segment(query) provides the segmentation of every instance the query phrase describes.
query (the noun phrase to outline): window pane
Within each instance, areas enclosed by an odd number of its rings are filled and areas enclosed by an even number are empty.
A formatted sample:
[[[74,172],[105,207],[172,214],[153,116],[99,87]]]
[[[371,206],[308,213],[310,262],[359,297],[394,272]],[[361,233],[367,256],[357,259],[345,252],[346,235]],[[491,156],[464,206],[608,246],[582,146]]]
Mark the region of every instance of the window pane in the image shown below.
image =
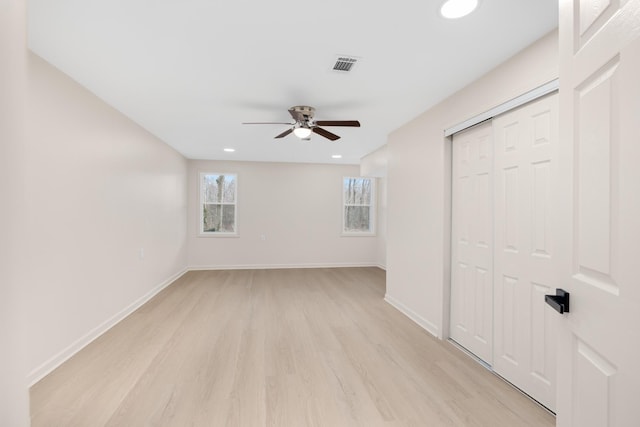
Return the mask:
[[[344,199],[346,204],[369,205],[371,202],[371,179],[365,178],[344,178]]]
[[[218,184],[215,180],[219,177],[216,175],[204,175],[204,203],[211,203],[216,202],[220,193],[218,190]]]
[[[352,178],[345,178],[344,181],[344,196],[345,204],[354,204],[355,202],[355,195],[356,191],[355,189],[356,183],[356,179]]]
[[[204,175],[204,203],[235,203],[236,181],[236,175]]]
[[[217,232],[221,227],[221,222],[220,224],[221,216],[221,205],[203,204],[203,232]]]
[[[221,232],[235,232],[235,205],[224,205],[222,211],[222,219]]]
[[[359,204],[370,205],[371,203],[371,179],[362,179],[361,181],[360,194],[359,192],[360,199]]]
[[[224,185],[223,189],[224,195],[224,203],[235,203],[236,187],[236,175],[224,175]]]
[[[203,232],[235,232],[235,206],[231,205],[207,204],[203,204]]]
[[[345,206],[345,232],[366,232],[370,231],[370,208],[365,206]]]

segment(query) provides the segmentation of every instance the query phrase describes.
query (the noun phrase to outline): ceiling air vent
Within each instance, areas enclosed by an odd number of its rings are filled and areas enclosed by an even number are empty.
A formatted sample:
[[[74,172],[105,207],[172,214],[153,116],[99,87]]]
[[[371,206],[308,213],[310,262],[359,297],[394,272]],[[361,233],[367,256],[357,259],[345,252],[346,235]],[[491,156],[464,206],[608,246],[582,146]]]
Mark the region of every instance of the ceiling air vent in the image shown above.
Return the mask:
[[[358,60],[357,58],[346,56],[338,56],[334,65],[333,68],[334,71],[347,72],[351,71],[354,66]]]

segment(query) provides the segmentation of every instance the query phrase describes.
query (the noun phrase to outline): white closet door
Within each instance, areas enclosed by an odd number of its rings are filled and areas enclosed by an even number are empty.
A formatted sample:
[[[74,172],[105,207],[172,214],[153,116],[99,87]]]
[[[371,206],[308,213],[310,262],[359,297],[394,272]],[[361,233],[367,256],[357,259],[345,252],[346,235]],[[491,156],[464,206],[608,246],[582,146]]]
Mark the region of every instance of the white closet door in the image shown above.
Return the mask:
[[[492,357],[493,304],[492,297],[492,239],[493,235],[492,226],[493,217],[492,206],[492,130],[491,123],[485,123],[453,135],[452,145],[453,153],[452,178],[452,274],[451,297],[451,322],[450,337],[490,365]]]
[[[557,223],[554,195],[557,177],[558,115],[558,95],[554,94],[528,104],[494,119],[495,205],[495,221],[494,300],[495,314],[493,367],[495,371],[550,409],[555,410],[555,390],[556,338],[554,324],[556,313],[546,307],[544,294],[555,294],[560,274],[555,238],[557,234],[552,227]]]

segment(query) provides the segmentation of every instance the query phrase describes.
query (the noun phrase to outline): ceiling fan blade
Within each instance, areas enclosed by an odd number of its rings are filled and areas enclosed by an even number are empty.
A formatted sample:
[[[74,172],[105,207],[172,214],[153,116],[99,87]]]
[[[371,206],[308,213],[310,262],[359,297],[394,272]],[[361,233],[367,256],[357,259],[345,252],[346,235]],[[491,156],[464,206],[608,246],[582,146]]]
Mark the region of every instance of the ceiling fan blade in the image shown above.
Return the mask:
[[[356,127],[360,127],[360,125],[359,121],[355,120],[336,120],[332,121],[316,121],[315,123],[320,126],[339,126]]]
[[[289,129],[276,136],[273,138],[282,138],[288,135],[293,132],[293,129]]]
[[[289,125],[293,125],[296,123],[282,122],[244,122],[241,124],[270,124]]]
[[[340,136],[334,134],[324,129],[318,127],[314,127],[313,126],[312,131],[320,135],[333,141],[340,139]]]

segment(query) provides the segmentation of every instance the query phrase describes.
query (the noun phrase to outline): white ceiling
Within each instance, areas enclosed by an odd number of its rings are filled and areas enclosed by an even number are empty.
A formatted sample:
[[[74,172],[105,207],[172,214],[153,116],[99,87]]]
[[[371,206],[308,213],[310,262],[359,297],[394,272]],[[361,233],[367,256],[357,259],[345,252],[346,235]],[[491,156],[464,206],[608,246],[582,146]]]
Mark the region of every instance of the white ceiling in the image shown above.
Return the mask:
[[[255,0],[29,0],[29,45],[32,50],[187,157],[195,159],[223,159],[265,161],[358,163],[361,157],[385,144],[389,133],[558,26],[557,0],[480,0],[480,6],[472,15],[453,21],[439,17],[440,0],[401,0],[397,1],[329,0],[313,3],[290,0],[259,1]],[[343,137],[334,143],[314,133],[310,142],[301,141],[292,134],[282,140],[272,138],[288,128],[284,125],[241,125],[246,121],[291,122],[287,109],[295,104],[316,106],[316,120],[360,120],[362,128],[326,128]],[[350,74],[331,71],[337,55],[349,55],[361,58]],[[237,149],[235,153],[223,153],[225,146]],[[343,154],[342,160],[331,160],[331,154]]]

